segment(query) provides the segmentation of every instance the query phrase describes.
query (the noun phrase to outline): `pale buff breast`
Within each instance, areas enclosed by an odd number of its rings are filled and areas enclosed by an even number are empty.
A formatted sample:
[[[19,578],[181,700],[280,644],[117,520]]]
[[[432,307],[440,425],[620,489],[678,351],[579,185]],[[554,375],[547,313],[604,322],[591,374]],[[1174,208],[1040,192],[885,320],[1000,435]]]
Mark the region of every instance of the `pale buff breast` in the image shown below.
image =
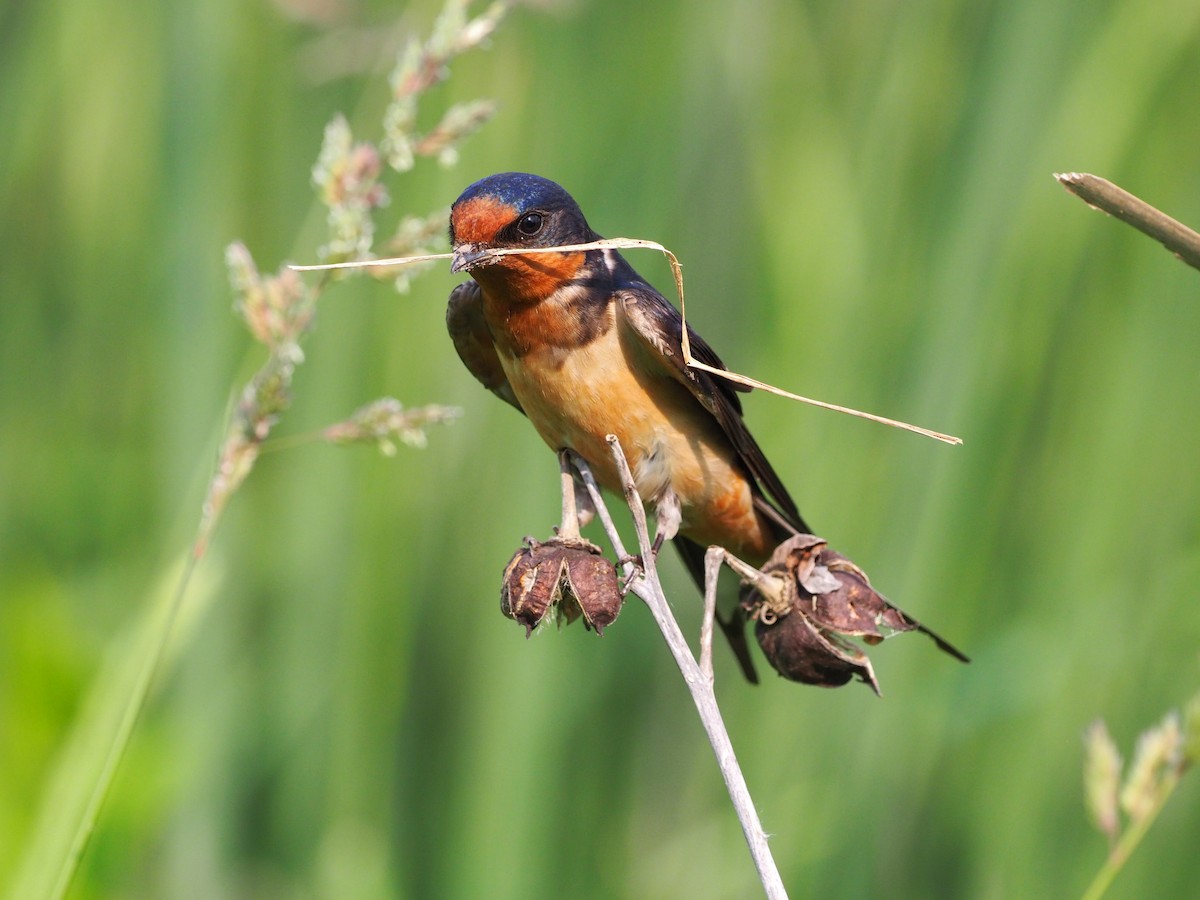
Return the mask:
[[[530,349],[518,359],[501,351],[499,356],[512,388],[533,425],[551,448],[571,447],[588,461],[601,485],[619,491],[619,482],[605,436],[612,432],[621,441],[641,496],[654,503],[670,486],[682,504],[682,531],[702,544],[719,543],[736,553],[761,554],[771,539],[753,508],[752,494],[744,472],[734,461],[735,453],[715,421],[682,384],[667,375],[639,372],[628,359],[614,327],[584,346],[565,348],[544,345]]]

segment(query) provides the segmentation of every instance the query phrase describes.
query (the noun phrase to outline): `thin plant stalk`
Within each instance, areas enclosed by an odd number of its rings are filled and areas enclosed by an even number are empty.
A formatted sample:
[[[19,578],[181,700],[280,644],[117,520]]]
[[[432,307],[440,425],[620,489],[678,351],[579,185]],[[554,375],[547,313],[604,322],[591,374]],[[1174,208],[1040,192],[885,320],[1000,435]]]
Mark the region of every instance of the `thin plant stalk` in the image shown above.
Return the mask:
[[[261,277],[247,249],[239,243],[229,246],[226,256],[239,298],[238,307],[253,336],[270,350],[266,361],[244,388],[227,417],[222,446],[190,551],[162,618],[155,628],[128,694],[104,747],[102,760],[81,804],[78,821],[64,823],[59,833],[68,834],[61,857],[42,865],[36,843],[25,852],[25,867],[18,879],[45,882],[45,896],[58,899],[69,889],[157,677],[200,561],[205,555],[223,509],[251,472],[274,425],[291,404],[292,375],[304,358],[299,344],[310,330],[317,301],[332,279],[327,275],[308,288],[288,269],[273,277]],[[484,43],[510,8],[503,0],[496,0],[474,19],[468,13],[469,0],[447,0],[428,42],[410,41],[393,74],[393,101],[384,120],[385,143],[393,171],[407,171],[416,156],[434,156],[451,164],[458,144],[490,118],[493,106],[484,100],[451,107],[434,130],[423,136],[416,133],[416,108],[424,92],[447,76],[450,59]],[[387,202],[386,192],[378,180],[383,169],[378,148],[367,142],[354,143],[347,123],[340,115],[330,124],[313,176],[329,207],[330,243],[322,252],[334,256],[370,252],[375,231],[373,212]],[[387,451],[392,438],[420,446],[423,425],[452,419],[456,412],[439,406],[403,411],[398,402],[386,397],[323,433],[329,442],[372,442]],[[415,226],[410,236],[402,224],[392,247],[416,250],[429,229]],[[45,808],[61,822],[62,811]]]
[[[1163,779],[1155,795],[1153,804],[1145,815],[1131,822],[1112,849],[1103,864],[1082,896],[1082,900],[1099,900],[1107,891],[1118,874],[1138,847],[1178,785],[1181,775],[1176,769],[1164,773]]]
[[[625,559],[626,574],[632,578],[628,588],[647,605],[684,679],[716,758],[765,893],[769,900],[786,900],[787,894],[744,776],[739,765],[715,695],[711,658],[712,619],[715,614],[715,577],[723,551],[712,547],[706,557],[705,619],[701,634],[701,655],[698,663],[672,612],[658,575],[644,508],[617,436],[607,435],[621,480],[624,497],[632,515],[638,542],[640,567],[630,561],[592,473],[583,460],[576,455],[572,458],[618,558]]]
[[[1059,173],[1054,176],[1062,186],[1094,208],[1105,212],[1156,240],[1188,265],[1200,270],[1200,234],[1145,201],[1103,178],[1087,173]]]
[[[162,664],[168,644],[199,559],[196,554],[189,554],[170,600],[160,628],[160,638],[154,642],[150,654],[144,659],[97,777],[75,829],[68,852],[61,861],[56,879],[49,896],[55,900],[64,896],[77,872],[79,863],[93,833],[101,810],[128,746],[131,737],[145,707],[147,698]]]

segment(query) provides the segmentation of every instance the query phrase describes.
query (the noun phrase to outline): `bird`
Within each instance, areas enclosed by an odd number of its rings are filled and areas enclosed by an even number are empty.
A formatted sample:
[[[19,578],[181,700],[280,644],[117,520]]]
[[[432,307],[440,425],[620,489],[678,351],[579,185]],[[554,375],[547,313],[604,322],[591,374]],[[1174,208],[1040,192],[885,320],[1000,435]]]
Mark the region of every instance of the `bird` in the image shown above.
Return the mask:
[[[601,486],[620,493],[620,481],[606,436],[617,435],[640,495],[656,512],[655,550],[670,539],[701,590],[705,547],[715,544],[758,567],[783,540],[811,530],[744,420],[740,395],[750,388],[687,366],[682,350],[682,314],[613,248],[554,253],[493,255],[494,249],[558,247],[599,241],[575,199],[556,182],[533,174],[510,172],[491,175],[469,185],[452,205],[449,220],[453,272],[471,276],[450,293],[446,325],[461,361],[483,386],[525,415],[552,451],[570,449],[585,460]],[[729,617],[719,619],[747,679],[758,682],[744,638],[744,615],[737,606]],[[694,358],[716,369],[726,368],[712,347],[689,326],[690,350]]]

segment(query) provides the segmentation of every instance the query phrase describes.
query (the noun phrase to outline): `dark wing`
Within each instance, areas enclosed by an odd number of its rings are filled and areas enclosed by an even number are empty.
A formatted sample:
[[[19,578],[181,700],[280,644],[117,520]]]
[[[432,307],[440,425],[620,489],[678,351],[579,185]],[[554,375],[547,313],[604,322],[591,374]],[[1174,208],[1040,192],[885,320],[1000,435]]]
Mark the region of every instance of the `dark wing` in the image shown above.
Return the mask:
[[[519,411],[524,412],[509,383],[496,352],[493,339],[484,318],[480,287],[473,280],[457,286],[450,294],[446,317],[447,328],[457,353],[467,369],[483,386]]]
[[[660,364],[663,371],[686,386],[692,394],[716,420],[736,451],[740,460],[765,495],[758,498],[760,510],[779,525],[781,539],[793,532],[809,533],[809,529],[801,517],[794,502],[742,419],[741,403],[735,391],[747,389],[708,373],[689,368],[684,364],[681,340],[682,316],[661,294],[640,280],[626,283],[616,294],[622,314],[621,321],[644,346],[648,360]],[[689,342],[694,359],[716,368],[725,369],[724,364],[708,344],[689,327]]]
[[[656,362],[664,372],[686,386],[695,398],[715,418],[759,488],[755,501],[761,511],[774,522],[781,540],[796,532],[811,533],[786,489],[748,429],[742,417],[741,404],[736,392],[749,389],[709,373],[688,368],[683,361],[681,336],[683,323],[681,314],[660,294],[634,275],[617,293],[623,324],[641,343],[649,360]],[[717,615],[718,623],[729,642],[747,680],[756,685],[758,681],[745,636],[745,616],[740,606],[735,606],[727,620]],[[672,541],[699,590],[704,591],[704,548],[684,536],[678,536]],[[689,327],[689,344],[694,358],[714,368],[725,369],[723,362],[707,343]],[[634,274],[626,264],[621,274]]]

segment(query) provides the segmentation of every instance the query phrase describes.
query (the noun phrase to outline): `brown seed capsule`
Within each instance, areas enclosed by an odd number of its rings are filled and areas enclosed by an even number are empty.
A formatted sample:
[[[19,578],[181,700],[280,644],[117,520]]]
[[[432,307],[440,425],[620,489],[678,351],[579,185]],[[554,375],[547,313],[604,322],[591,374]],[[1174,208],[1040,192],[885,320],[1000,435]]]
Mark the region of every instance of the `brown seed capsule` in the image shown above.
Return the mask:
[[[855,636],[872,645],[895,633],[916,630],[929,634],[943,650],[966,662],[964,655],[896,607],[872,588],[866,574],[850,560],[829,548],[823,539],[802,533],[781,544],[763,568],[764,573],[783,577],[783,588],[779,596],[768,598],[753,588],[743,588],[742,606],[756,623],[756,636],[771,665],[786,678],[811,684],[839,687],[857,676],[878,692],[879,688],[867,656],[843,638]]]
[[[623,600],[613,563],[603,557],[599,548],[587,540],[555,537],[543,543],[528,538],[506,566],[501,593],[501,612],[526,626],[527,636],[556,608],[568,623],[582,615],[587,627],[601,633],[619,614]]]
[[[556,557],[531,538],[527,538],[525,543],[514,555],[505,568],[501,593],[501,610],[504,615],[524,624],[528,635],[545,618],[554,602],[559,588],[559,564]]]
[[[791,680],[807,684],[830,687],[842,686],[856,676],[878,692],[878,686],[870,662],[864,654],[838,639],[836,635],[819,629],[811,620],[798,612],[782,617],[771,624],[757,623],[755,631],[759,644],[768,660],[780,675]]]

